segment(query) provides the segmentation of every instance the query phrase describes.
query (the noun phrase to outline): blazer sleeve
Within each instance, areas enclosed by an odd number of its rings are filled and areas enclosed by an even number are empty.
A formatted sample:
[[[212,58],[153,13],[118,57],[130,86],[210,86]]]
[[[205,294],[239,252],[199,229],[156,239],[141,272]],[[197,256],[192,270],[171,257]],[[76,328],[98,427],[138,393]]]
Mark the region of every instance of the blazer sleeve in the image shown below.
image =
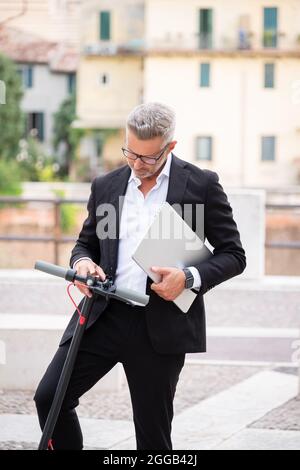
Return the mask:
[[[72,267],[75,261],[81,258],[85,257],[90,258],[98,265],[100,261],[100,246],[98,237],[96,231],[96,227],[97,223],[96,218],[96,209],[95,186],[95,180],[94,180],[91,187],[91,192],[87,206],[88,216],[84,222],[78,238],[74,247],[71,253],[70,266]]]
[[[208,182],[205,206],[204,207],[204,232],[205,236],[214,249],[212,257],[195,266],[198,270],[201,278],[201,287],[198,294],[202,295],[215,286],[229,279],[242,273],[246,266],[246,259],[245,252],[242,246],[237,226],[233,218],[232,209],[225,193],[219,182],[219,176],[214,172],[209,172],[210,177]]]

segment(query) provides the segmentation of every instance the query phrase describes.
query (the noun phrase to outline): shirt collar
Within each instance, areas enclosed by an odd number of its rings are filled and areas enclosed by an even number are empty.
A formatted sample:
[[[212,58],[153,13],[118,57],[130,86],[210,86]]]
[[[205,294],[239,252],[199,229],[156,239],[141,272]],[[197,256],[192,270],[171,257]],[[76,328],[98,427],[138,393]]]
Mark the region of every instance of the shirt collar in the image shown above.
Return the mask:
[[[156,180],[158,182],[164,177],[170,178],[169,177],[170,173],[171,162],[172,158],[172,153],[170,152],[168,156],[165,164],[162,170],[159,174]],[[140,183],[140,179],[137,177],[135,175],[133,170],[131,170],[131,173],[128,182],[129,184],[133,179],[136,183]]]

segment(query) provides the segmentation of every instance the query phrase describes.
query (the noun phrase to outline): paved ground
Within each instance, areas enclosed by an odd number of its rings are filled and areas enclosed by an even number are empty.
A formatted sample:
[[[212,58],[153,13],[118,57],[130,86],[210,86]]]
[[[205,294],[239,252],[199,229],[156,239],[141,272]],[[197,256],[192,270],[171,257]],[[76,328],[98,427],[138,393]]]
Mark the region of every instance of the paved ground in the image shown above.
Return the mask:
[[[277,413],[281,414],[284,406],[286,415],[288,405],[292,414],[296,411],[294,407],[290,405],[297,393],[298,380],[294,374],[264,370],[256,373],[253,369],[245,374],[248,378],[243,379],[234,385],[228,386],[222,391],[208,395],[197,403],[181,408],[177,405],[172,434],[174,449],[198,450],[219,449],[300,449],[300,430],[298,425],[284,431],[277,428]],[[123,418],[119,420],[116,412],[113,419],[104,419],[105,412],[98,418],[81,418],[86,449],[135,450],[134,428],[131,420]],[[16,414],[16,408],[8,409],[9,397],[7,397],[4,412],[0,417],[0,449],[35,449],[37,445],[40,435],[36,416],[32,414]],[[90,415],[92,408],[86,408],[83,402],[82,409],[84,414]],[[113,395],[111,401],[106,403],[110,407],[118,406]],[[101,395],[98,400],[94,397],[93,406],[97,407],[101,401]],[[190,366],[188,373],[195,372],[195,366]],[[270,422],[273,418],[274,430],[270,427]],[[268,420],[267,426],[263,426],[263,420]],[[120,406],[120,417],[124,411]],[[23,409],[19,404],[18,411]],[[215,373],[223,373],[215,369]],[[178,399],[181,393],[178,389]],[[227,376],[231,375],[228,369]],[[259,429],[257,423],[261,423]]]
[[[265,416],[261,419],[253,423],[251,427],[254,428],[268,429],[279,430],[300,431],[300,395],[299,397],[292,399],[276,409],[271,411]],[[299,443],[299,449],[300,447],[300,441]]]
[[[178,383],[174,405],[175,413],[179,413],[207,398],[224,390],[255,374],[262,369],[255,367],[207,366],[193,364],[185,365]],[[93,418],[117,420],[132,420],[132,414],[130,397],[127,385],[125,383],[121,390],[114,392],[100,391],[94,392],[92,390],[82,397],[78,411],[80,416],[88,418]],[[6,391],[0,392],[0,413],[11,414],[35,414],[35,407],[32,399],[34,391]]]
[[[233,284],[226,283],[205,295],[209,336],[208,341],[209,355],[187,355],[187,360],[178,384],[174,405],[173,442],[176,449],[300,449],[300,400],[298,396],[298,371],[292,360],[295,339],[299,338],[300,318],[300,280],[270,279],[261,283]],[[82,422],[87,449],[136,449],[129,392],[125,384],[119,392],[91,391],[82,398],[78,411]],[[37,296],[34,272],[22,273],[24,283],[20,289],[20,278],[14,283],[5,280],[5,272],[1,271],[0,294],[3,300],[0,307],[0,313],[9,313],[13,315],[20,313],[20,299],[22,299],[22,313],[41,314],[71,314],[73,310],[66,296],[64,282],[46,280],[39,283],[38,302],[34,300]],[[33,391],[0,391],[0,449],[35,449],[41,436],[32,399]]]

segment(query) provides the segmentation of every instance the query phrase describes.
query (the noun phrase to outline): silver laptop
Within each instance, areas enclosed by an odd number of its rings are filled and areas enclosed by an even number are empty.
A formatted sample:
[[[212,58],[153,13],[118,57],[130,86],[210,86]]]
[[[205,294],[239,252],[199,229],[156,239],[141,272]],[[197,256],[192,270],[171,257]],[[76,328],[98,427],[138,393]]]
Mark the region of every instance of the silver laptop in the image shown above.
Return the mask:
[[[137,264],[141,267],[154,282],[158,282],[162,279],[159,274],[152,272],[151,267],[155,266],[164,267],[174,267],[181,268],[198,264],[212,256],[212,252],[210,250],[169,203],[165,202],[161,207],[136,250],[132,257]],[[187,313],[197,294],[190,290],[186,289],[173,301],[182,312]]]

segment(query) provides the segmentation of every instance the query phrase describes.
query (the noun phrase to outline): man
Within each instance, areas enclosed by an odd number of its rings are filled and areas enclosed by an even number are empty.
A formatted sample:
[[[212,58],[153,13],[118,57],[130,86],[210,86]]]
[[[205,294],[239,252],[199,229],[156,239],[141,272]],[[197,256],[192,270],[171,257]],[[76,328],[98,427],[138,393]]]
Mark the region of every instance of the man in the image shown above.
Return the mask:
[[[59,418],[53,436],[54,449],[83,449],[83,440],[75,408],[79,404],[78,399],[120,361],[123,365],[130,390],[136,436],[137,449],[172,449],[171,428],[175,390],[185,359],[185,353],[202,352],[206,351],[205,315],[203,295],[214,286],[241,273],[246,267],[245,255],[227,198],[220,184],[216,173],[201,169],[176,157],[172,152],[177,143],[174,139],[175,125],[175,113],[168,107],[156,102],[135,107],[127,119],[125,148],[121,149],[128,164],[94,180],[88,205],[88,214],[71,255],[70,265],[82,276],[89,274],[98,275],[103,281],[106,275],[112,276],[116,285],[122,288],[129,288],[151,295],[147,307],[132,307],[115,300],[108,302],[102,297],[97,297],[94,303]],[[198,265],[182,269],[167,267],[153,267],[162,277],[159,283],[152,283],[145,273],[136,265],[131,256],[145,232],[144,219],[138,215],[153,211],[167,200],[171,204],[192,204],[195,209],[198,204],[204,204],[204,234],[214,249],[214,256]],[[40,423],[43,429],[78,317],[75,312],[64,334],[57,352],[38,387],[35,397]],[[97,224],[102,220],[103,212],[98,209],[109,203],[116,209],[117,219],[109,222],[115,230],[116,237],[98,237]],[[187,314],[183,314],[172,301],[185,289],[197,289],[198,294]],[[87,287],[76,283],[83,295],[92,296]],[[195,226],[195,210],[191,225]],[[120,196],[126,196],[121,204]]]

